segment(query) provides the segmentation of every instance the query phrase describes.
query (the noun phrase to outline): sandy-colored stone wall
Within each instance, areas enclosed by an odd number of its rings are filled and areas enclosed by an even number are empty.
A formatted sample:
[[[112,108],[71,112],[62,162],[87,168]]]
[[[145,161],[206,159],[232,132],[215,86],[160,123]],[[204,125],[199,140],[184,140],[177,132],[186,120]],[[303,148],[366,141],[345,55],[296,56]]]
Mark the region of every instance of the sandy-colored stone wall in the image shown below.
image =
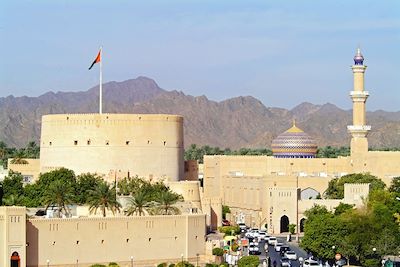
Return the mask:
[[[2,206],[0,209],[0,266],[10,267],[10,259],[13,252],[17,252],[20,257],[20,266],[25,266],[26,262],[26,240],[25,236],[26,228],[26,207],[8,207]]]
[[[173,191],[179,194],[181,194],[186,202],[191,202],[194,207],[198,208],[199,212],[201,209],[201,201],[199,188],[199,182],[197,181],[180,181],[178,182],[168,182],[167,184],[170,188]]]
[[[42,117],[40,165],[40,171],[45,172],[61,166],[74,170],[78,174],[87,172],[109,174],[111,170],[129,172],[131,176],[137,175],[148,178],[157,177],[176,181],[183,177],[183,117],[177,115],[157,114],[62,114],[58,115],[46,115]]]
[[[38,178],[40,171],[40,159],[30,159],[26,158],[24,160],[28,163],[24,164],[15,164],[11,163],[12,159],[8,159],[8,169],[14,171],[14,172],[18,172],[25,176],[32,177],[32,180],[29,182],[35,182]]]
[[[197,254],[203,255],[205,248],[205,215],[179,215],[174,216],[117,217],[103,218],[42,219],[32,219],[27,222],[27,241],[29,245],[27,249],[27,266],[46,266],[48,259],[51,266],[73,265],[86,266],[96,263],[118,262],[123,266],[130,266],[130,258],[133,256],[135,266],[144,265],[149,262],[160,263],[164,261],[180,261],[182,253],[184,259],[196,259]]]

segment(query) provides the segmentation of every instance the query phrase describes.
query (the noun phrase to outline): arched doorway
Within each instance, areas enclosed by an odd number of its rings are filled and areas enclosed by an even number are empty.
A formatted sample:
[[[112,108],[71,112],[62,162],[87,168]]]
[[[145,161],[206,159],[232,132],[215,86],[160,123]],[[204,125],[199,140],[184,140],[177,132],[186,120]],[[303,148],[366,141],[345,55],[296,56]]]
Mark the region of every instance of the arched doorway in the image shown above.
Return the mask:
[[[13,252],[10,259],[11,263],[11,267],[19,267],[20,265],[20,258],[18,252]]]
[[[300,221],[300,232],[304,232],[304,224],[306,219],[304,218],[303,217]]]
[[[280,231],[281,233],[285,232],[289,232],[289,218],[285,215],[281,217],[280,222]]]

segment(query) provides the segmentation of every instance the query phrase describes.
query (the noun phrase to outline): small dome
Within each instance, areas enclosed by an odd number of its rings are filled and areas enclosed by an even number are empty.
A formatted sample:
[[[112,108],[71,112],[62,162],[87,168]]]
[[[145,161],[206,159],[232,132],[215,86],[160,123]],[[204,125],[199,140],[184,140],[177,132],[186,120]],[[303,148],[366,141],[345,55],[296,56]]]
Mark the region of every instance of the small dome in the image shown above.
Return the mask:
[[[361,53],[360,48],[358,48],[357,51],[356,55],[354,57],[354,64],[357,65],[363,65],[364,58],[362,54]]]
[[[317,152],[317,145],[314,139],[307,134],[295,125],[295,122],[293,122],[293,126],[285,132],[281,134],[276,138],[272,141],[272,151],[274,157],[285,158],[314,158]]]

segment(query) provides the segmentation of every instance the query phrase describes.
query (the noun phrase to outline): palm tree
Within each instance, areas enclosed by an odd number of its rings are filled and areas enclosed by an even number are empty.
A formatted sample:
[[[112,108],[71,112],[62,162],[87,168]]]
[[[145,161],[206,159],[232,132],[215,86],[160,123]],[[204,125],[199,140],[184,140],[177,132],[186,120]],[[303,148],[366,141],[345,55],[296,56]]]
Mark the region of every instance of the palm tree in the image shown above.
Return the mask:
[[[179,201],[183,201],[183,197],[180,195],[169,190],[167,191],[163,191],[159,192],[156,199],[157,205],[155,212],[159,214],[167,215],[172,214],[179,214],[180,212],[179,208],[172,206]]]
[[[31,158],[39,158],[40,150],[40,148],[35,141],[30,141],[25,148],[25,153],[26,157]]]
[[[23,202],[23,196],[21,195],[12,194],[7,197],[3,199],[3,202],[5,206],[18,206],[22,204]],[[0,206],[1,204],[1,199],[0,201]]]
[[[148,191],[146,190],[139,190],[130,198],[127,210],[126,209],[125,214],[129,216],[134,214],[138,214],[140,216],[144,215],[147,210],[153,206],[151,200],[150,202],[150,197]]]
[[[66,184],[62,181],[60,180],[56,180],[51,183],[46,191],[45,190],[43,201],[46,206],[46,211],[50,205],[56,205],[58,208],[58,217],[61,217],[61,214],[64,210],[66,215],[70,212],[66,206],[73,203],[74,196],[74,192],[73,187],[68,184]]]
[[[25,155],[24,151],[21,149],[19,150],[13,154],[13,159],[11,161],[12,164],[29,164],[27,163],[29,162],[24,159]]]
[[[115,215],[115,211],[119,211],[121,206],[119,202],[117,202],[116,197],[116,191],[115,187],[110,187],[106,182],[102,182],[96,185],[94,190],[89,190],[89,195],[87,200],[89,205],[90,205],[89,209],[90,213],[96,213],[98,208],[101,208],[103,217],[106,217],[106,209],[111,210]]]

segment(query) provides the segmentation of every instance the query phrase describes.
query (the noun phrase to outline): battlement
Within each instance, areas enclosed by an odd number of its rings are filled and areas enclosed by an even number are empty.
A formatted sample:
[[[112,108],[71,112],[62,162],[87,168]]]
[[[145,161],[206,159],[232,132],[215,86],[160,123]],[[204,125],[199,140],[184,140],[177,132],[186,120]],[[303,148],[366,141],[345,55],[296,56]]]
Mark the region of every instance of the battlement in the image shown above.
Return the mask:
[[[183,122],[183,116],[170,114],[127,114],[105,113],[101,114],[95,113],[83,113],[81,114],[54,114],[46,115],[42,116],[42,123],[50,123],[55,122],[60,123],[64,122],[66,124],[77,123],[81,123],[83,124],[96,121],[97,122],[103,121],[104,122],[120,122],[124,123],[128,122],[147,121],[162,121]]]

